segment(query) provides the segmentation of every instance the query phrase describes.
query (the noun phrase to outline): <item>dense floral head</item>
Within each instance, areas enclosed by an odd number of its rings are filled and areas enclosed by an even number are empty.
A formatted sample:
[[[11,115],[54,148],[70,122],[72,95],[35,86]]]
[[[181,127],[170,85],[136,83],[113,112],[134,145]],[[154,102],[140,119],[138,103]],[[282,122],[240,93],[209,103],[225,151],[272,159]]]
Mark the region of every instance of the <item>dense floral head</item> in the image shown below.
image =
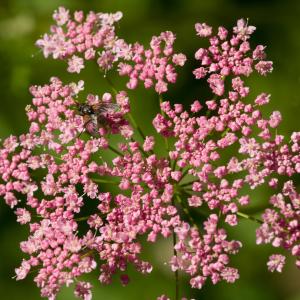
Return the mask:
[[[271,96],[265,92],[253,97],[242,78],[251,75],[254,69],[263,76],[272,70],[272,62],[265,60],[264,46],[258,45],[252,52],[249,39],[256,28],[241,18],[233,29],[232,35],[222,26],[214,37],[212,27],[204,23],[196,23],[195,28],[198,36],[209,38],[210,47],[198,49],[195,56],[202,64],[194,73],[197,79],[205,78],[215,97],[203,101],[195,100],[188,110],[181,104],[171,105],[171,101],[160,101],[160,112],[154,118],[152,124],[157,134],[145,136],[131,114],[129,98],[125,91],[105,93],[100,97],[90,94],[83,100],[80,95],[84,81],[64,85],[60,79],[53,77],[48,85],[31,87],[32,103],[25,108],[30,125],[28,131],[18,137],[10,136],[3,141],[0,148],[0,195],[14,211],[18,222],[23,225],[29,224],[29,237],[20,243],[20,248],[27,257],[16,270],[16,280],[24,279],[30,272],[35,272],[34,279],[43,296],[53,300],[63,285],[75,283],[74,296],[87,300],[91,300],[91,283],[82,280],[81,275],[97,270],[99,281],[104,284],[111,283],[113,275],[119,273],[121,285],[129,284],[127,269],[130,264],[139,272],[146,274],[152,272],[152,265],[142,259],[143,247],[141,237],[145,237],[145,242],[154,243],[161,237],[173,239],[173,254],[169,263],[171,269],[176,275],[180,271],[190,275],[190,287],[200,289],[209,278],[214,284],[222,280],[231,283],[239,278],[238,270],[230,265],[230,255],[237,254],[243,243],[228,239],[225,226],[236,226],[241,216],[258,222],[257,243],[271,243],[275,247],[281,247],[291,252],[296,258],[296,265],[300,268],[299,225],[299,195],[290,177],[279,192],[270,198],[270,206],[262,215],[262,220],[246,214],[243,210],[251,201],[248,191],[266,183],[272,188],[280,188],[281,177],[287,178],[300,172],[300,133],[293,133],[289,142],[276,131],[282,119],[280,112],[276,111],[265,117],[260,107],[269,103]],[[158,94],[166,93],[168,83],[175,83],[177,76],[174,66],[184,66],[186,55],[174,53],[175,36],[170,30],[153,37],[148,49],[138,43],[130,45],[116,36],[114,24],[121,19],[122,13],[111,14],[90,12],[86,17],[78,10],[72,18],[68,10],[61,7],[53,15],[56,25],[36,44],[43,49],[45,57],[51,56],[55,59],[68,59],[68,71],[79,73],[84,66],[84,60],[96,60],[100,68],[107,71],[117,62],[119,75],[129,77],[128,89],[135,89],[139,81],[143,81],[145,88],[154,87]],[[282,271],[286,258],[281,254],[272,254],[267,264],[270,271]],[[165,141],[166,155],[155,151],[160,138]],[[140,134],[143,139],[135,139],[136,134]],[[163,295],[157,299],[169,299]]]

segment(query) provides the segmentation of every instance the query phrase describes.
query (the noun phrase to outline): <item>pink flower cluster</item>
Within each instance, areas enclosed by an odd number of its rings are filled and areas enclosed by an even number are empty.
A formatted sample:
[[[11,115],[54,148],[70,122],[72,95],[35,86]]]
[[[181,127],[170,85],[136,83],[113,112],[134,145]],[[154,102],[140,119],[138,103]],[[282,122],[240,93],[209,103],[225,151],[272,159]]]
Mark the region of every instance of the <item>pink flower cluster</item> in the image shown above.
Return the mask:
[[[174,66],[184,66],[187,57],[182,53],[174,54],[173,45],[175,41],[175,36],[172,32],[168,31],[162,33],[158,36],[153,37],[150,44],[151,49],[145,49],[142,45],[137,42],[133,46],[125,42],[124,40],[117,37],[114,24],[122,18],[122,12],[117,12],[113,14],[90,12],[84,19],[84,13],[80,11],[75,12],[72,19],[68,10],[62,7],[59,7],[52,17],[56,21],[56,25],[51,26],[51,34],[46,34],[36,42],[36,45],[43,50],[43,53],[46,58],[51,55],[55,59],[68,60],[68,67],[67,71],[71,73],[80,73],[84,66],[84,60],[96,60],[101,70],[106,71],[111,69],[115,63],[119,61],[118,66],[119,75],[124,76],[129,76],[130,79],[127,85],[128,89],[136,89],[139,80],[143,81],[146,88],[150,88],[154,85],[156,92],[163,93],[167,91],[168,87],[168,83],[175,83],[177,76]]]
[[[191,287],[201,289],[208,278],[215,284],[222,280],[231,283],[239,278],[238,269],[230,266],[230,256],[238,253],[243,243],[228,238],[224,227],[237,225],[242,216],[262,224],[257,230],[257,243],[271,243],[275,247],[283,247],[296,257],[296,266],[300,266],[299,196],[290,177],[279,194],[271,197],[270,206],[262,215],[262,221],[246,215],[242,209],[251,202],[246,189],[253,189],[265,183],[273,189],[280,188],[280,179],[292,176],[300,172],[300,133],[292,133],[290,144],[276,131],[282,119],[280,112],[274,111],[267,117],[262,116],[261,107],[269,103],[270,95],[262,93],[250,100],[250,90],[240,76],[249,76],[254,66],[262,76],[271,71],[272,63],[265,60],[264,47],[258,45],[252,53],[248,40],[256,28],[239,19],[230,39],[226,28],[220,27],[217,36],[210,38],[210,48],[196,51],[196,57],[205,65],[194,72],[198,78],[205,78],[216,97],[203,101],[195,100],[189,111],[181,104],[172,105],[167,100],[160,103],[161,111],[153,120],[154,129],[166,143],[167,156],[160,156],[155,151],[156,137],[148,135],[140,143],[134,139],[135,131],[142,133],[130,113],[130,101],[125,91],[106,93],[102,96],[88,95],[85,102],[78,101],[78,94],[83,88],[83,81],[64,85],[58,78],[52,77],[49,84],[31,87],[32,103],[25,108],[30,124],[28,132],[18,137],[10,136],[3,141],[0,150],[0,195],[15,212],[17,220],[22,225],[29,224],[29,237],[19,245],[26,256],[16,271],[17,280],[24,279],[31,271],[42,296],[53,300],[63,285],[75,284],[74,296],[87,300],[92,298],[90,282],[82,281],[81,276],[98,270],[98,280],[105,285],[111,283],[114,274],[119,274],[122,286],[129,283],[127,269],[130,264],[143,274],[151,273],[153,266],[141,258],[143,251],[142,236],[150,243],[156,242],[159,236],[173,239],[173,255],[170,261],[170,268],[176,275],[179,271],[189,274]],[[153,85],[158,95],[167,91],[167,82],[175,83],[177,75],[173,65],[183,66],[186,59],[185,55],[173,53],[174,34],[167,32],[152,38],[149,50],[137,43],[131,47],[114,35],[114,24],[123,14],[89,14],[84,21],[83,12],[76,12],[72,21],[66,9],[60,8],[53,14],[57,24],[38,44],[43,50],[45,56],[62,59],[69,58],[69,72],[80,72],[84,60],[77,55],[81,52],[86,60],[94,59],[98,48],[104,49],[97,60],[100,67],[108,71],[116,61],[126,59],[127,63],[119,62],[119,74],[129,76],[128,89],[135,88],[140,79],[147,89]],[[269,270],[281,272],[286,258],[280,254],[272,254],[268,263]],[[196,23],[196,31],[200,37],[212,36],[212,28],[204,23]],[[114,145],[111,135],[118,135],[119,143]],[[229,74],[231,79],[225,87],[224,81]],[[195,216],[205,214],[205,222]],[[114,159],[106,159],[111,153]],[[163,295],[157,299],[169,299]],[[107,192],[109,186],[116,187]]]
[[[201,62],[201,67],[195,69],[193,73],[198,80],[209,75],[208,82],[212,92],[218,96],[223,96],[225,89],[225,80],[229,75],[238,76],[249,76],[253,71],[254,67],[260,75],[265,75],[273,70],[273,66],[271,61],[265,61],[265,46],[259,45],[252,51],[248,40],[256,28],[253,26],[248,26],[247,22],[243,19],[238,20],[237,25],[233,30],[233,35],[229,37],[229,33],[227,29],[219,26],[217,34],[218,35],[212,36],[213,31],[211,27],[204,23],[197,23],[195,27],[197,34],[201,37],[209,37],[210,46],[207,48],[200,48],[195,54],[195,58]]]
[[[17,280],[24,279],[32,268],[36,270],[35,282],[41,289],[42,296],[53,299],[63,284],[69,285],[82,274],[91,272],[97,265],[93,255],[92,249],[97,246],[103,260],[109,257],[110,263],[114,254],[110,249],[115,247],[111,241],[111,236],[104,242],[103,237],[96,242],[96,235],[90,230],[98,230],[103,222],[98,214],[91,215],[87,221],[91,229],[79,236],[76,216],[84,206],[86,199],[98,199],[100,204],[96,211],[103,211],[107,213],[107,208],[110,204],[110,198],[109,194],[99,192],[97,184],[89,177],[89,173],[98,173],[97,165],[91,161],[91,156],[101,149],[105,150],[108,146],[105,129],[99,130],[99,137],[86,142],[76,137],[83,128],[83,119],[74,111],[75,100],[73,96],[77,95],[78,85],[72,84],[64,86],[61,81],[53,77],[50,84],[42,87],[32,87],[33,106],[27,106],[27,114],[31,125],[28,133],[17,137],[12,136],[4,140],[0,153],[0,173],[3,182],[0,186],[0,193],[11,208],[15,208],[20,202],[16,195],[22,195],[26,208],[16,208],[17,221],[21,224],[26,224],[30,222],[30,235],[28,239],[20,244],[21,250],[29,256],[16,270]],[[139,246],[130,245],[128,249],[122,248],[114,249],[117,265],[121,265],[128,260],[134,262],[142,271],[148,268],[146,263],[140,261],[135,257],[139,251]],[[115,97],[120,109],[115,119],[110,118],[110,133],[121,133],[128,138],[127,130],[123,129],[129,125],[116,126],[119,122],[122,112],[128,112],[129,108],[126,94],[122,92]],[[91,285],[80,281],[75,288],[75,295],[84,295],[83,299],[89,299]],[[103,263],[101,281],[107,281],[112,271],[115,267],[111,266],[106,268]],[[40,170],[44,175],[43,179],[37,182],[34,175]],[[89,95],[87,102],[99,101],[97,96]],[[101,101],[110,101],[113,97],[106,93]],[[79,185],[83,188],[80,192],[75,187]],[[123,263],[121,258],[124,254]]]
[[[130,59],[131,55],[130,46],[122,39],[120,39],[116,36],[114,24],[122,18],[122,12],[117,12],[113,14],[103,13],[98,13],[90,12],[85,19],[83,11],[75,11],[73,18],[70,17],[69,11],[62,7],[53,13],[53,18],[56,22],[56,25],[51,26],[51,34],[46,34],[36,42],[36,45],[42,49],[43,53],[46,58],[51,55],[55,59],[68,59],[68,72],[75,73],[79,73],[84,67],[84,60],[93,60],[97,57],[97,63],[102,70],[108,70],[112,68],[114,62],[120,59]]]
[[[190,283],[193,288],[201,289],[206,280],[210,277],[213,284],[215,284],[222,280],[233,283],[232,282],[239,278],[238,270],[227,266],[229,262],[229,258],[228,254],[236,254],[241,246],[241,243],[237,241],[228,241],[226,233],[224,229],[218,229],[219,217],[212,213],[207,220],[203,223],[205,232],[205,234],[201,235],[197,227],[191,228],[188,223],[183,223],[180,227],[176,227],[175,231],[178,237],[178,242],[175,246],[178,255],[172,257],[171,262],[171,267],[173,271],[182,270],[191,276]]]
[[[300,269],[300,232],[299,234],[300,226],[299,220],[300,208],[300,196],[297,192],[292,181],[287,181],[284,185],[281,193],[272,196],[270,199],[271,208],[266,209],[262,217],[263,221],[262,225],[258,228],[256,233],[257,237],[257,244],[268,243],[277,248],[280,247],[289,251],[292,255],[296,257],[296,266]],[[267,266],[270,271],[276,271],[281,272],[285,262],[285,256],[278,254],[271,256]]]
[[[174,54],[173,45],[175,40],[175,36],[172,32],[168,31],[160,34],[160,36],[154,36],[151,41],[150,45],[151,49],[146,49],[137,42],[132,48],[132,58],[133,66],[128,63],[119,63],[118,67],[119,75],[123,76],[127,75],[130,79],[126,86],[130,89],[136,89],[139,80],[143,81],[145,88],[150,88],[155,84],[155,91],[160,94],[167,91],[167,83],[175,83],[177,78],[174,65],[177,66],[184,66],[187,57],[182,53]]]
[[[156,116],[153,122],[156,131],[166,137],[175,136],[174,149],[168,153],[171,160],[175,160],[177,168],[172,177],[176,181],[183,179],[183,185],[188,196],[187,200],[190,207],[199,207],[205,204],[210,210],[219,209],[225,216],[225,221],[233,226],[237,224],[237,213],[240,206],[249,205],[249,196],[240,194],[241,189],[248,185],[252,190],[266,181],[272,186],[277,185],[277,180],[270,177],[273,173],[290,176],[299,172],[299,157],[297,153],[293,154],[283,142],[283,136],[277,135],[273,138],[272,132],[279,124],[282,116],[277,112],[273,112],[269,118],[263,118],[258,106],[268,102],[260,100],[269,97],[263,93],[255,99],[255,104],[245,104],[242,100],[242,96],[237,94],[233,99],[210,100],[206,102],[207,110],[215,114],[210,117],[203,115],[197,116],[202,107],[198,100],[191,105],[192,115],[183,110],[182,104],[175,104],[173,109],[168,102],[163,102],[161,108],[163,113]],[[232,149],[237,146],[239,154],[232,155],[226,160],[224,153],[226,149]],[[229,91],[229,95],[234,92]]]

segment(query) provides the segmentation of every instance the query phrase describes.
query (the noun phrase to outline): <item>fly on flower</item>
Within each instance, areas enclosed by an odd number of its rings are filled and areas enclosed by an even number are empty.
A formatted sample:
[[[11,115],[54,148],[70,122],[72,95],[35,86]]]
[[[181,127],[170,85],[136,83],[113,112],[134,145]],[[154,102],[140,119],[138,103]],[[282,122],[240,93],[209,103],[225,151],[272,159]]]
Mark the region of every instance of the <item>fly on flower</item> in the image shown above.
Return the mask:
[[[107,102],[101,102],[93,105],[85,103],[81,103],[77,102],[77,108],[79,115],[83,116],[84,123],[84,127],[88,133],[96,137],[99,133],[99,128],[103,127],[104,128],[109,125],[110,121],[114,114],[118,112],[120,108],[118,104]]]

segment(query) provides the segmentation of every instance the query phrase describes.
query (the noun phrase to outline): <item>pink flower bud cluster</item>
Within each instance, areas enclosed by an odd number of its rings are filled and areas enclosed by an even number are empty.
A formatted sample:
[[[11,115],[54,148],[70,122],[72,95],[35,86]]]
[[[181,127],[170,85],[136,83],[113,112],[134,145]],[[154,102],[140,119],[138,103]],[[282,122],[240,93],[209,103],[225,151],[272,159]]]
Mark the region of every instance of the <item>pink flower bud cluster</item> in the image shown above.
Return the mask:
[[[62,285],[69,285],[78,277],[96,268],[96,262],[92,255],[92,249],[97,248],[103,261],[107,259],[111,262],[106,268],[104,264],[100,280],[107,283],[111,275],[127,261],[131,261],[143,272],[149,269],[148,265],[135,257],[139,251],[139,246],[134,244],[124,247],[111,244],[111,235],[107,241],[103,240],[104,235],[95,243],[96,235],[90,230],[97,231],[103,222],[98,214],[91,215],[87,221],[91,229],[86,232],[79,237],[76,217],[84,206],[86,199],[97,199],[100,203],[96,211],[108,212],[107,208],[110,204],[110,194],[99,193],[98,186],[88,175],[96,173],[104,174],[105,169],[98,170],[97,164],[92,161],[91,157],[101,150],[107,149],[108,143],[106,132],[115,133],[129,137],[123,127],[128,127],[127,123],[121,122],[123,114],[129,112],[129,102],[124,92],[117,94],[116,99],[120,111],[110,117],[106,125],[107,129],[101,128],[98,137],[87,141],[77,138],[83,128],[83,119],[75,110],[76,100],[72,97],[77,96],[79,85],[72,84],[64,86],[58,78],[52,78],[50,84],[42,87],[35,86],[31,88],[31,92],[34,97],[32,106],[28,106],[26,110],[31,125],[28,133],[17,137],[12,136],[4,140],[0,153],[0,172],[1,176],[0,193],[10,207],[14,208],[20,204],[19,195],[23,195],[25,208],[18,207],[15,211],[19,224],[25,224],[30,223],[30,235],[28,239],[21,243],[21,250],[28,255],[29,259],[23,261],[20,267],[16,269],[17,280],[24,279],[31,269],[37,269],[38,273],[35,277],[35,282],[41,289],[41,296],[52,298],[56,295]],[[75,295],[89,295],[90,283],[78,283],[75,289]],[[91,104],[99,104],[98,96],[89,95],[87,101]],[[34,175],[39,171],[44,174],[43,180],[37,182]],[[107,102],[112,101],[112,95],[104,94],[102,101]],[[76,188],[79,184],[82,189],[80,193]],[[115,266],[111,265],[113,259],[116,259]],[[115,237],[119,242],[121,237]]]
[[[168,88],[168,83],[175,83],[177,78],[175,66],[184,66],[187,57],[182,53],[174,54],[173,45],[175,41],[175,35],[169,31],[163,32],[158,36],[153,36],[150,45],[150,49],[145,49],[142,45],[137,42],[132,46],[116,36],[114,24],[122,18],[122,12],[117,12],[114,14],[90,12],[85,19],[82,11],[75,12],[72,19],[68,10],[62,7],[60,7],[54,14],[52,18],[56,21],[56,25],[51,26],[51,34],[46,34],[36,42],[36,45],[43,50],[43,53],[46,58],[51,55],[55,59],[68,60],[68,67],[67,71],[71,73],[80,73],[85,66],[85,60],[96,60],[101,70],[106,71],[111,69],[115,63],[119,61],[118,68],[119,75],[131,78],[127,84],[127,88],[132,89],[136,88],[139,80],[143,81],[145,88],[149,88],[153,86],[159,94],[166,92]]]
[[[49,85],[41,86],[32,86],[30,91],[34,97],[32,106],[28,105],[26,108],[28,118],[31,123],[28,136],[20,137],[25,140],[21,145],[28,148],[32,148],[37,143],[48,146],[53,151],[60,152],[64,149],[61,144],[67,144],[78,136],[78,134],[84,130],[85,124],[89,132],[94,132],[99,130],[99,135],[104,136],[109,133],[120,133],[125,137],[130,137],[133,131],[123,116],[130,111],[128,96],[127,98],[126,92],[120,92],[114,99],[110,93],[105,93],[101,99],[97,96],[89,94],[85,102],[79,102],[75,99],[80,91],[84,88],[82,80],[77,84],[72,84],[64,86],[58,78],[52,77]],[[115,103],[117,109],[105,109],[98,118],[104,117],[102,122],[105,122],[101,128],[97,128],[92,115],[90,119],[81,118],[78,113],[78,105],[84,103],[90,106],[103,107],[103,111],[107,105]],[[54,137],[57,130],[61,131],[56,142]],[[32,137],[32,146],[30,143],[30,137]]]
[[[243,18],[237,21],[237,26],[233,28],[233,34],[229,38],[229,33],[227,29],[219,26],[217,35],[212,36],[213,31],[211,27],[205,24],[197,23],[195,26],[196,31],[199,36],[209,38],[210,47],[206,48],[200,48],[195,54],[195,58],[201,62],[201,67],[195,69],[193,73],[197,79],[200,79],[209,76],[208,82],[213,93],[219,96],[223,96],[225,89],[224,82],[229,75],[238,76],[249,76],[255,68],[260,75],[265,75],[273,70],[273,66],[271,61],[265,61],[265,46],[259,45],[252,51],[248,40],[256,28],[253,26],[248,26],[247,22]]]
[[[173,271],[182,270],[191,276],[190,283],[193,288],[201,289],[208,277],[210,278],[213,284],[215,284],[222,280],[232,283],[239,278],[238,270],[236,268],[228,267],[229,259],[228,254],[236,254],[241,246],[241,243],[237,241],[227,241],[227,235],[224,229],[218,229],[219,217],[212,213],[207,220],[203,223],[205,232],[205,234],[200,234],[199,229],[195,227],[191,229],[188,223],[183,223],[180,227],[176,227],[175,231],[178,237],[178,242],[175,246],[178,255],[171,258],[171,267]]]
[[[132,58],[133,66],[129,63],[119,63],[118,67],[119,75],[124,76],[128,76],[130,79],[127,84],[127,88],[132,89],[136,88],[139,80],[143,81],[145,88],[155,87],[155,91],[160,94],[166,92],[168,88],[168,83],[175,83],[177,78],[177,74],[174,66],[184,66],[187,57],[182,53],[174,54],[173,45],[175,40],[175,36],[171,31],[161,32],[160,36],[154,36],[150,43],[150,49],[144,49],[144,46],[137,43],[132,47]]]
[[[299,222],[300,206],[300,196],[297,192],[292,181],[286,181],[281,192],[281,193],[273,195],[270,199],[271,208],[266,209],[262,216],[263,221],[262,225],[258,228],[256,233],[257,239],[257,244],[272,244],[273,247],[278,248],[280,247],[290,252],[292,256],[295,256],[296,260],[296,266],[300,269],[300,232],[299,234],[300,226]],[[281,272],[285,262],[285,258],[283,255],[275,254],[270,257],[270,261],[268,263],[268,268],[271,272],[275,270]]]
[[[153,121],[154,128],[165,137],[173,136],[175,138],[174,149],[168,153],[171,160],[175,160],[177,169],[172,178],[177,181],[184,180],[183,186],[187,187],[192,194],[187,200],[190,207],[200,207],[205,203],[211,210],[218,209],[226,216],[225,221],[231,225],[237,225],[237,218],[236,214],[241,206],[249,204],[249,196],[240,194],[241,189],[247,185],[252,189],[264,183],[273,172],[290,176],[297,172],[299,157],[292,155],[284,144],[279,149],[284,137],[277,135],[273,142],[271,130],[279,125],[282,116],[274,111],[269,118],[265,119],[256,105],[244,104],[240,95],[240,100],[222,99],[218,102],[214,101],[206,101],[207,109],[215,114],[211,117],[197,114],[202,108],[197,100],[191,105],[192,115],[183,109],[182,104],[175,104],[173,109],[169,102],[163,102],[161,106],[163,114],[158,114]],[[223,152],[227,149],[232,149],[237,146],[238,152],[244,156],[232,155],[226,160]],[[253,132],[261,139],[255,138]],[[234,174],[234,180],[229,179]],[[183,178],[183,174],[190,179]],[[261,95],[256,98],[264,97]]]
[[[230,39],[226,28],[220,27],[217,36],[211,38],[212,28],[203,22],[195,25],[198,36],[210,38],[210,48],[197,50],[196,57],[204,65],[195,72],[197,78],[207,77],[207,82],[215,95],[214,99],[196,100],[187,111],[182,104],[171,105],[168,100],[161,103],[161,112],[156,115],[152,123],[159,137],[166,140],[167,155],[156,154],[156,139],[151,134],[139,142],[134,139],[135,130],[140,131],[130,115],[130,103],[126,92],[105,93],[102,97],[89,94],[83,102],[78,94],[83,88],[83,81],[64,85],[58,78],[52,77],[49,84],[31,87],[32,103],[25,108],[30,124],[28,132],[18,137],[10,136],[3,141],[0,148],[0,195],[14,211],[18,223],[29,226],[29,237],[19,245],[27,257],[16,270],[16,279],[21,280],[34,271],[34,281],[41,290],[41,296],[54,300],[62,286],[75,283],[74,296],[87,300],[92,298],[90,282],[82,281],[81,275],[97,271],[99,281],[104,284],[110,284],[114,275],[118,272],[122,286],[130,282],[127,272],[128,265],[133,265],[137,271],[146,274],[152,272],[152,265],[141,258],[143,251],[142,236],[147,242],[155,243],[159,237],[173,238],[173,255],[170,261],[171,270],[176,273],[180,271],[189,275],[191,287],[201,289],[208,278],[215,284],[223,280],[232,284],[239,278],[238,270],[230,265],[230,256],[238,253],[243,243],[228,238],[224,227],[237,225],[245,207],[251,202],[247,189],[254,189],[265,183],[273,189],[280,188],[281,177],[288,178],[280,193],[271,197],[269,208],[264,211],[257,233],[257,244],[270,243],[275,247],[282,247],[296,257],[296,265],[300,268],[299,227],[299,195],[294,188],[291,176],[300,173],[300,132],[292,133],[290,144],[276,132],[282,118],[278,110],[265,117],[260,107],[269,103],[270,95],[266,93],[253,97],[241,76],[249,76],[255,67],[262,76],[271,71],[272,63],[265,60],[264,47],[258,45],[252,53],[248,40],[256,28],[239,19]],[[57,24],[50,34],[37,42],[46,56],[51,55],[56,59],[69,59],[69,72],[80,72],[84,60],[77,55],[81,52],[86,60],[93,59],[97,48],[104,48],[98,59],[98,64],[107,71],[118,58],[129,61],[118,63],[119,74],[129,76],[128,89],[134,89],[140,79],[147,89],[153,85],[158,95],[167,91],[167,82],[176,83],[175,65],[183,66],[186,59],[185,55],[173,53],[174,33],[166,32],[153,38],[147,51],[138,43],[131,47],[115,36],[113,24],[121,18],[121,14],[89,14],[84,21],[83,12],[75,12],[73,21],[65,8],[59,8],[53,16]],[[267,264],[270,271],[282,271],[286,258],[280,254],[272,254]],[[118,135],[119,144],[115,145],[111,135]],[[204,214],[204,222],[196,216]],[[164,294],[157,299],[169,299]],[[228,76],[226,91],[224,80]],[[116,187],[108,191],[109,185]]]
[[[113,14],[103,13],[97,13],[91,12],[85,17],[82,11],[75,11],[73,18],[70,16],[69,11],[62,7],[59,7],[52,17],[56,21],[56,25],[51,26],[51,34],[46,34],[36,42],[37,46],[42,49],[45,57],[51,56],[55,59],[68,59],[68,72],[75,73],[79,73],[84,67],[84,60],[97,60],[99,67],[103,70],[108,70],[112,68],[114,62],[120,59],[130,59],[131,55],[130,46],[122,39],[120,39],[116,36],[114,24],[122,18],[122,12],[117,12]]]

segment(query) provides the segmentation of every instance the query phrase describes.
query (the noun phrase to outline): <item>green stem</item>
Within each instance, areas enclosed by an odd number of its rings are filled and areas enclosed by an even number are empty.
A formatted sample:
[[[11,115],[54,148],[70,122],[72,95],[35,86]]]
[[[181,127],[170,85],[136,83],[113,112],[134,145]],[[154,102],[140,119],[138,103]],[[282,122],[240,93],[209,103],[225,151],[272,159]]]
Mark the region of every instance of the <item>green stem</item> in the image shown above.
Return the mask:
[[[237,212],[236,214],[241,217],[249,220],[255,221],[256,223],[263,224],[263,221],[260,220],[254,217],[241,212]]]
[[[187,169],[182,173],[181,180],[188,174],[188,172],[190,169],[189,168]]]
[[[169,145],[168,138],[164,137],[165,145],[167,151],[167,155],[169,152]]]
[[[173,162],[172,171],[175,171],[176,170],[176,166],[178,158],[176,158]]]
[[[91,250],[81,256],[80,257],[81,259],[88,256],[92,255],[94,252],[94,250]]]
[[[244,208],[243,209],[243,213],[253,215],[260,212],[264,211],[265,209],[269,207],[269,205],[267,204],[263,204],[261,205],[252,207]]]
[[[228,127],[222,134],[221,136],[222,138],[226,136],[226,135],[230,130]]]
[[[198,180],[195,180],[191,181],[181,184],[180,187],[185,187],[189,185],[192,185],[194,183],[200,181]]]
[[[200,191],[198,192],[193,190],[192,188],[185,187],[183,190],[188,193],[196,194],[196,195],[202,192]]]
[[[84,216],[86,217],[75,218],[74,220],[78,222],[87,220],[87,218],[88,220],[90,216]]]
[[[57,159],[57,160],[65,162],[62,158],[59,157],[52,154],[50,154],[53,158]]]
[[[112,146],[109,145],[108,148],[109,149],[115,153],[120,156],[125,156],[123,154]]]
[[[98,183],[114,184],[118,185],[119,183],[115,181],[108,180],[97,178],[90,178],[93,182]]]
[[[39,215],[35,215],[31,217],[37,218],[40,219],[45,217]]]
[[[176,194],[176,198],[182,209],[185,214],[188,218],[191,224],[197,228],[199,229],[198,226],[188,210],[185,206],[182,200],[178,194]]]
[[[129,111],[128,116],[130,121],[135,129],[137,129],[139,133],[143,139],[144,141],[146,137],[145,135],[139,126],[136,122],[134,118],[130,112]]]
[[[208,109],[206,112],[206,117],[209,118],[211,114],[211,110]]]
[[[118,93],[116,88],[110,78],[106,75],[104,76],[110,87],[115,95],[119,94]]]

